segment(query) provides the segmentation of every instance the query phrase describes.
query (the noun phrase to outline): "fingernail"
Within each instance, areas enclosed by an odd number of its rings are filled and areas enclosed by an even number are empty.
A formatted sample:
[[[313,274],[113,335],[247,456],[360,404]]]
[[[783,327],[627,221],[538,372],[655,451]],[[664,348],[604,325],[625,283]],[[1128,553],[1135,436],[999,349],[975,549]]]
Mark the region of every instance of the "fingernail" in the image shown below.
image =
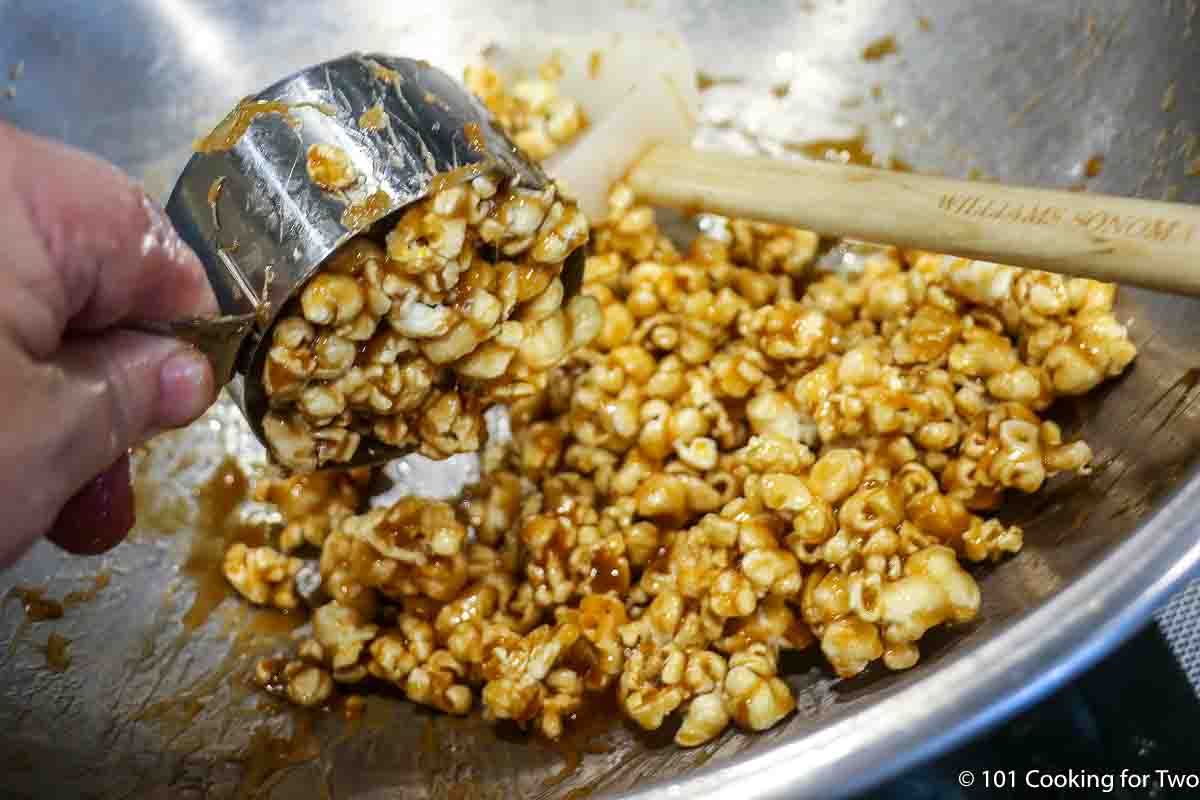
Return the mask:
[[[158,419],[161,427],[182,427],[198,417],[211,405],[214,398],[213,378],[210,364],[203,354],[192,348],[186,348],[174,354],[163,364],[160,374],[160,394]]]

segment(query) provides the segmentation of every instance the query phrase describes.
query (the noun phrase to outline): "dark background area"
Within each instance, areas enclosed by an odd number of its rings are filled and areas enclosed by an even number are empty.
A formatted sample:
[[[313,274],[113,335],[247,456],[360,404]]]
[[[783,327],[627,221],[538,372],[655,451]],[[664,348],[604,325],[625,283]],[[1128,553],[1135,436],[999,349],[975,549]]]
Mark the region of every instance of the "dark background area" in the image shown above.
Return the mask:
[[[1200,772],[1200,703],[1157,626],[1150,624],[1098,665],[1033,708],[960,749],[899,777],[861,797],[886,800],[962,800],[1036,797],[1047,800],[1090,797],[1129,798],[1200,796],[1200,792],[1183,788],[1122,788],[1118,777],[1122,769],[1153,775],[1159,769],[1175,773]],[[1069,773],[1114,774],[1114,787],[1109,793],[1100,788],[1029,788],[1024,777],[1033,768],[1050,775],[1065,776]],[[1016,785],[1009,788],[985,788],[982,776],[984,771],[1015,770]],[[972,772],[975,782],[969,789],[960,785],[959,776],[963,770]]]

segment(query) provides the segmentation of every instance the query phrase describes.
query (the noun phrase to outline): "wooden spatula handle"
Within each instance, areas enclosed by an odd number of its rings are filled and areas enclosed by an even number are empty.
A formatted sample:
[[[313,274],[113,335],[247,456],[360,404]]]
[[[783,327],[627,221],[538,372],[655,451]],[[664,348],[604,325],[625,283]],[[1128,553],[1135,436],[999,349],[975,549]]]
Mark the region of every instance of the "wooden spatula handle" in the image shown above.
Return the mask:
[[[801,227],[823,234],[898,245],[1191,295],[1200,295],[1200,206],[972,182],[813,161],[786,161],[694,150],[685,146],[657,145],[634,167],[627,178],[636,195],[654,204],[713,212]]]

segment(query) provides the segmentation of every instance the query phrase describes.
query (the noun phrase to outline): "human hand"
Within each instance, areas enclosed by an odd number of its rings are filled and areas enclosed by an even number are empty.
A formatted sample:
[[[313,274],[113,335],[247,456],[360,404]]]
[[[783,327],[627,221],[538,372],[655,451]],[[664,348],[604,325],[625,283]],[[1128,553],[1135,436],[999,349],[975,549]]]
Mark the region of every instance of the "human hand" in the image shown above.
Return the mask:
[[[134,521],[127,450],[160,431],[185,425],[204,412],[216,395],[211,369],[203,354],[178,341],[121,330],[123,322],[198,316],[217,312],[216,302],[201,264],[138,184],[113,167],[90,156],[0,123],[0,236],[8,244],[0,258],[0,470],[0,566],[10,565],[42,534],[74,553],[100,553],[119,542]]]

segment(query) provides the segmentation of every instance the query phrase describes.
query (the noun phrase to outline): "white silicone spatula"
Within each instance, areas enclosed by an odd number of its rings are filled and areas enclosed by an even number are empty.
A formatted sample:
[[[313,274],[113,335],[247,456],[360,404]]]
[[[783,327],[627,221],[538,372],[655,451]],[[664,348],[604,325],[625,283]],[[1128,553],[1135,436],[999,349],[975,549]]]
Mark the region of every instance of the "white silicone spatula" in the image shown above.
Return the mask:
[[[564,69],[562,91],[580,101],[592,124],[579,140],[546,164],[550,173],[565,180],[587,213],[597,220],[605,215],[607,188],[622,174],[639,197],[650,204],[695,209],[796,226],[824,234],[911,247],[1191,295],[1200,295],[1200,209],[1189,205],[974,182],[805,160],[779,160],[692,149],[699,100],[692,57],[683,41],[674,33],[641,30],[619,34],[574,35],[509,50],[509,66],[530,70],[556,50]]]

